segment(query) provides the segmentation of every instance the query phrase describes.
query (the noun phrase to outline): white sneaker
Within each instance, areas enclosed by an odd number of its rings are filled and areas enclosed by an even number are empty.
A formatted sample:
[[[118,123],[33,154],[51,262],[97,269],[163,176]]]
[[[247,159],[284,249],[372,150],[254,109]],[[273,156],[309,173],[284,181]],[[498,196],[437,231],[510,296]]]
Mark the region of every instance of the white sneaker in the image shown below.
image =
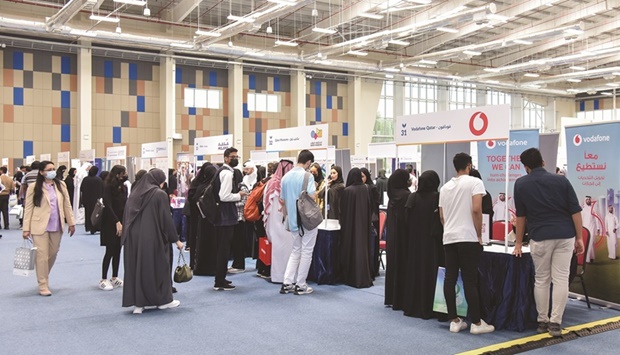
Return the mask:
[[[133,314],[142,314],[142,313],[144,309],[145,308],[141,307],[134,306]]]
[[[117,277],[116,279],[111,279],[109,280],[111,284],[114,288],[121,287],[123,286],[124,282],[123,280]]]
[[[470,333],[473,334],[481,334],[490,333],[494,331],[495,329],[493,325],[488,325],[485,321],[481,319],[480,324],[481,325],[477,325],[473,323],[471,324]]]
[[[245,269],[240,269],[229,267],[231,268],[228,268],[227,272],[231,274],[245,273]]]
[[[112,284],[108,279],[100,281],[99,286],[100,289],[105,291],[109,291],[113,289],[114,288]]]
[[[174,300],[169,303],[164,305],[162,305],[158,306],[158,308],[163,310],[164,309],[174,308],[179,306],[180,305],[180,301],[176,300]]]
[[[457,333],[461,331],[461,330],[465,330],[467,327],[467,323],[461,319],[459,317],[459,322],[457,322],[451,321],[450,326],[450,332]]]

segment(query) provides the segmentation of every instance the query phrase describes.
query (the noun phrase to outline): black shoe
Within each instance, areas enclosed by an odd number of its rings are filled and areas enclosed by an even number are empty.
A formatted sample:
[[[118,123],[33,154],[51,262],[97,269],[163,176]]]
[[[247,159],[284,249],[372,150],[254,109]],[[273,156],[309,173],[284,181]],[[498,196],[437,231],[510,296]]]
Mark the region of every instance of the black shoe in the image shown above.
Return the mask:
[[[561,325],[557,323],[549,323],[548,327],[550,335],[554,337],[560,337],[562,336],[562,332]]]
[[[537,329],[537,333],[540,334],[547,333],[549,330],[549,323],[547,322],[539,322]]]
[[[213,288],[214,290],[219,291],[228,291],[233,290],[236,288],[235,286],[231,284],[227,284],[219,285],[216,284]]]
[[[227,284],[232,284],[232,281],[226,280],[223,281]]]
[[[172,293],[177,293],[177,289],[174,287],[172,287]]]
[[[9,230],[9,227],[7,226],[3,229],[8,230]]]
[[[90,234],[93,235],[97,232],[95,231],[90,231]]]
[[[286,294],[291,293],[295,291],[295,287],[294,285],[286,284],[282,284],[280,291],[280,294]]]

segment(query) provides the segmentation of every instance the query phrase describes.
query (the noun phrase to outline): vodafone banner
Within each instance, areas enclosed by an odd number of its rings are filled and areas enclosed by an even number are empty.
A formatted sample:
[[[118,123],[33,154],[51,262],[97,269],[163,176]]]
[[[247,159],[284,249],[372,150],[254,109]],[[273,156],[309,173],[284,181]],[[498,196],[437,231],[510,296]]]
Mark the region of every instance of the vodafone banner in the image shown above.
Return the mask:
[[[565,131],[567,155],[567,177],[571,183],[583,208],[582,214],[583,226],[590,230],[592,237],[586,261],[590,263],[584,276],[588,289],[589,296],[620,304],[620,293],[616,290],[620,289],[620,260],[618,260],[618,238],[620,234],[617,228],[618,214],[620,207],[620,156],[618,152],[618,145],[620,141],[620,122],[567,127]],[[576,283],[570,290],[579,293],[583,291],[580,284]],[[586,202],[586,196],[590,196],[590,206]]]
[[[319,125],[315,125],[287,128],[283,129],[267,130],[266,133],[267,140],[266,151],[272,152],[275,151],[284,151],[308,149],[328,148],[328,124],[321,124]]]
[[[510,124],[510,105],[497,105],[458,110],[397,117],[395,127],[394,137],[396,145],[459,142],[489,140],[506,140],[509,134]]]
[[[227,135],[214,136],[206,137],[198,137],[194,139],[194,155],[219,155],[223,154],[226,149],[232,146],[233,142],[233,137],[232,133]]]

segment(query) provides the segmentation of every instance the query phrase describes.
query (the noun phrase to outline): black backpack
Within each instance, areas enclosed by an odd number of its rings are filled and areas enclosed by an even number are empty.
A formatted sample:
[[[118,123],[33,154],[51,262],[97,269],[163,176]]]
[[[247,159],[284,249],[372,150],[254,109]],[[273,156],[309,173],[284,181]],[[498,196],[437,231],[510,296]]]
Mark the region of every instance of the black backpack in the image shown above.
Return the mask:
[[[214,176],[213,179],[198,199],[197,203],[196,203],[202,218],[206,218],[210,223],[215,225],[219,223],[221,219],[221,215],[219,195],[219,191],[221,183],[219,177],[222,168],[220,168]]]

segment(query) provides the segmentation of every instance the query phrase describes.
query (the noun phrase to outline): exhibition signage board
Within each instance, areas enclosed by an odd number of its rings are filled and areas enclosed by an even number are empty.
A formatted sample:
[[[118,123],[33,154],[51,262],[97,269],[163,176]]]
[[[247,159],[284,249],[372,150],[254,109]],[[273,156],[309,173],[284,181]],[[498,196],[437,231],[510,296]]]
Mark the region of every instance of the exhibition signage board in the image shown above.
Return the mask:
[[[326,148],[328,149],[310,149],[314,156],[314,160],[316,161],[327,162],[327,161],[334,162],[336,159],[336,150],[335,146],[330,146]]]
[[[93,162],[95,159],[95,150],[93,149],[89,149],[91,150],[84,150],[80,151],[79,158],[80,161],[83,162]]]
[[[152,158],[167,157],[168,153],[168,143],[165,141],[160,142],[146,143],[142,144],[142,158]]]
[[[40,161],[51,161],[51,154],[49,153],[45,154],[41,154],[40,157]]]
[[[491,140],[507,140],[510,127],[510,105],[496,105],[457,110],[404,116],[400,116],[396,119],[394,136],[396,145],[459,142]]]
[[[327,149],[329,140],[328,124],[321,124],[319,125],[313,125],[271,130],[266,131],[267,144],[266,145],[266,151],[272,152],[277,151],[289,151],[307,149]]]
[[[58,152],[57,154],[57,158],[58,162],[70,162],[70,152],[66,151],[68,152]]]
[[[531,148],[538,148],[539,142],[539,131],[536,129],[527,129],[525,130],[511,130],[509,142],[510,146],[510,152],[509,161],[506,163],[506,140],[488,140],[477,143],[478,153],[478,164],[477,168],[480,173],[486,189],[490,194],[493,199],[493,204],[496,204],[500,192],[506,193],[506,200],[508,203],[508,208],[514,215],[514,204],[512,199],[514,182],[521,176],[526,175],[526,171],[520,161],[520,154],[525,150]],[[506,192],[506,169],[508,169],[509,182]]]
[[[616,290],[620,289],[620,260],[618,260],[618,233],[616,221],[620,207],[620,156],[617,148],[620,141],[620,122],[574,126],[565,127],[567,162],[567,171],[566,176],[571,183],[583,208],[582,214],[583,226],[590,230],[592,242],[589,246],[589,255],[585,261],[594,261],[588,267],[584,277],[589,296],[614,303],[620,304],[620,293]],[[580,294],[583,290],[580,284],[574,284],[574,291]],[[585,203],[586,196],[591,196],[591,206]],[[609,212],[611,205],[613,213]]]
[[[250,153],[250,161],[251,159],[254,163],[261,164],[266,164],[270,162],[275,162],[279,161],[279,153],[277,152],[269,152],[262,150],[251,150]]]
[[[212,155],[223,154],[226,149],[232,146],[233,142],[233,137],[232,133],[227,135],[204,137],[198,137],[194,139],[194,156],[203,155]]]
[[[106,148],[106,159],[109,160],[122,160],[126,159],[126,146],[115,146],[111,147]]]
[[[2,158],[2,166],[8,166],[9,162],[9,159],[7,158]]]
[[[397,150],[396,145],[393,141],[389,143],[372,143],[368,144],[368,158],[372,159],[393,158],[397,158]]]
[[[26,163],[27,165],[31,165],[35,160],[35,156],[33,155],[28,155],[30,156],[26,156]]]

